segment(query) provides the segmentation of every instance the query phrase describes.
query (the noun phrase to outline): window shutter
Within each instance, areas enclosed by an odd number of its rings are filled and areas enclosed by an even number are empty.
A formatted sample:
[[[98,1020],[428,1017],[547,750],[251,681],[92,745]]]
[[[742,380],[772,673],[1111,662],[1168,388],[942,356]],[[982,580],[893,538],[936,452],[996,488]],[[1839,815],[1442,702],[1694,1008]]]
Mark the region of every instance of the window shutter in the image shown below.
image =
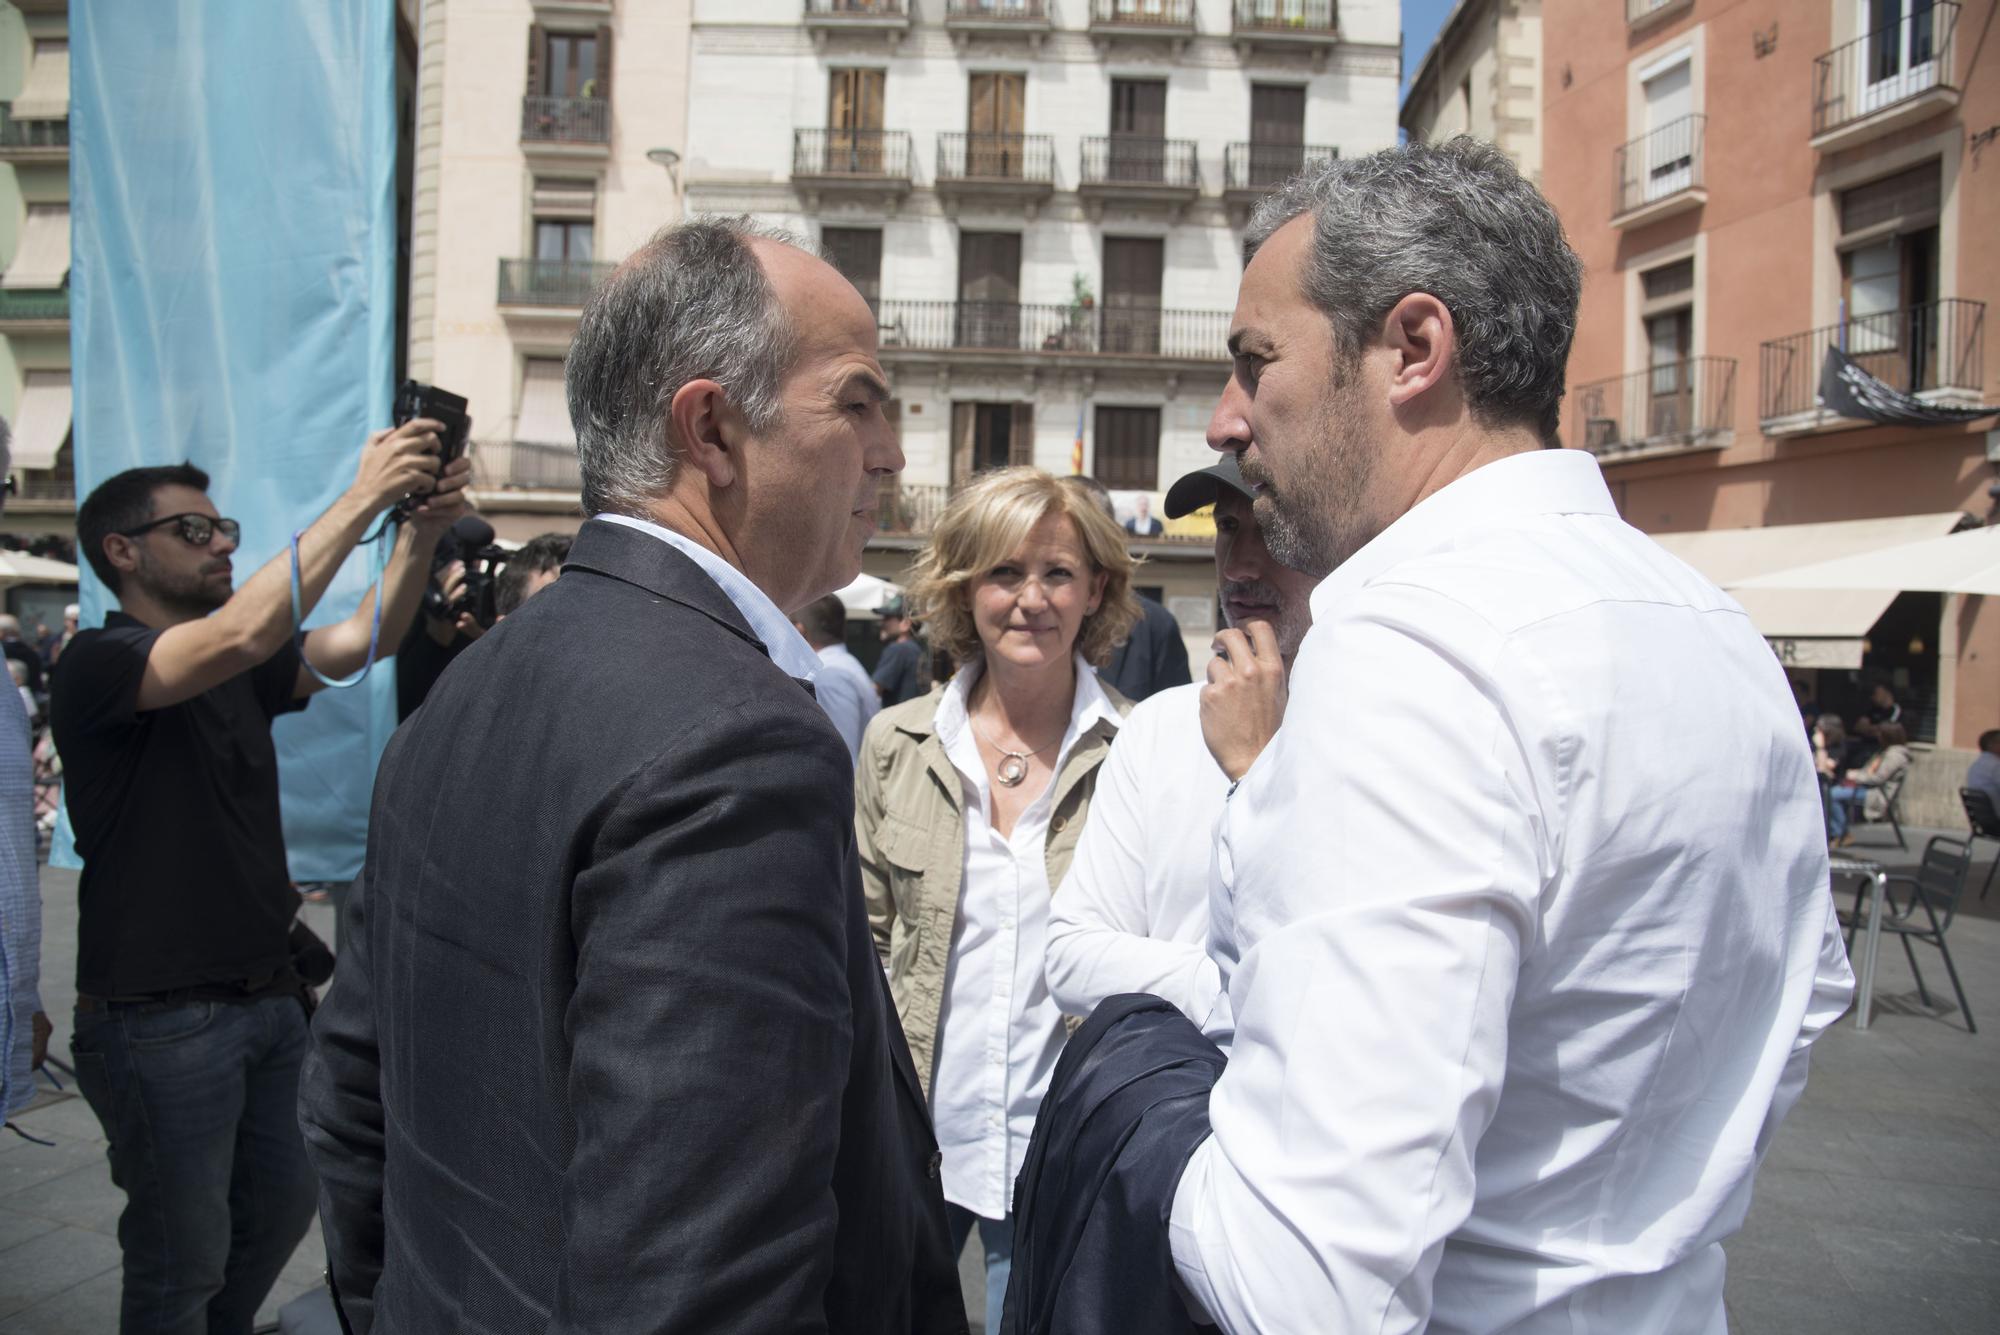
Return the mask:
[[[955,402],[952,406],[952,419],[951,440],[952,445],[951,476],[954,484],[962,484],[971,478],[973,470],[973,452],[975,428],[975,404],[968,402]]]
[[[1009,461],[1012,466],[1031,466],[1034,461],[1034,403],[1025,401],[1016,403],[1013,407],[1010,440]]]
[[[1934,160],[1919,166],[1844,192],[1839,196],[1842,234],[1853,234],[1888,223],[1898,223],[1898,231],[1929,224],[1939,211],[1941,198],[1941,173],[1939,163]]]
[[[542,96],[547,94],[548,43],[546,30],[539,24],[534,24],[529,28],[526,85],[526,91],[529,96]]]
[[[609,102],[611,95],[611,82],[613,59],[613,34],[609,25],[598,27],[596,37],[596,97]]]

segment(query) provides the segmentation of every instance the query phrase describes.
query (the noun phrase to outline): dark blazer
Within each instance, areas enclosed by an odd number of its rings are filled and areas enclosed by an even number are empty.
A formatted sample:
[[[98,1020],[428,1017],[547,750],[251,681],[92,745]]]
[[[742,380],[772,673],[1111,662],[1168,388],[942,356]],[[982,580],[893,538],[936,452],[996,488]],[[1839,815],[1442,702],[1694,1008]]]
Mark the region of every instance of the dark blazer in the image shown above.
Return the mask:
[[[939,1187],[935,1140],[865,920],[855,857],[851,768],[844,745],[805,687],[777,667],[721,590],[689,559],[648,533],[594,521],[580,531],[562,578],[461,655],[387,748],[376,783],[365,867],[349,899],[346,941],[301,1082],[301,1121],[319,1178],[329,1270],[351,1329],[392,1335],[452,1332],[964,1332],[966,1323]]]
[[[1000,1335],[1188,1335],[1213,1328],[1190,1319],[1180,1295],[1168,1234],[1173,1201],[1189,1158],[1210,1133],[1208,1099],[1227,1059],[1175,1006],[1153,995],[1125,994],[1106,999],[1064,1046],[1037,1120],[1014,1192],[1014,1251]]]
[[[1177,621],[1161,603],[1139,594],[1141,617],[1134,625],[1127,640],[1116,648],[1110,661],[1099,676],[1135,703],[1166,689],[1191,683],[1190,660]]]

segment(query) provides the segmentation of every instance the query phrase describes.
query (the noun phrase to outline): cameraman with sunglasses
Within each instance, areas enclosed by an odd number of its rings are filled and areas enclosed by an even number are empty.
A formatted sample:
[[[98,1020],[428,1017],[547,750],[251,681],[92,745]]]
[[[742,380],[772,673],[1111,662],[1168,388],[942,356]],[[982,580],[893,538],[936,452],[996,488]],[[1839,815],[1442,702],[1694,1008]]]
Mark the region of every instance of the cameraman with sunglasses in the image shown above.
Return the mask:
[[[76,1017],[72,1047],[81,1088],[108,1137],[114,1179],[129,1196],[118,1230],[124,1253],[122,1329],[249,1331],[262,1300],[310,1225],[317,1194],[296,1121],[298,1075],[307,1047],[306,988],[292,967],[290,937],[299,902],[288,877],[271,722],[321,688],[293,642],[290,551],[282,550],[232,592],[240,525],[216,512],[203,470],[184,464],[126,470],[99,485],[78,509],[78,546],[121,607],[68,644],[51,703],[52,730],[65,765],[68,806],[82,860]],[[298,541],[301,610],[309,611],[379,514],[409,494],[426,497],[399,530],[382,586],[350,617],[304,635],[305,657],[328,677],[355,673],[367,658],[379,595],[381,651],[394,652],[418,607],[437,540],[463,512],[469,462],[439,466],[439,423],[421,418],[367,440],[354,482]]]

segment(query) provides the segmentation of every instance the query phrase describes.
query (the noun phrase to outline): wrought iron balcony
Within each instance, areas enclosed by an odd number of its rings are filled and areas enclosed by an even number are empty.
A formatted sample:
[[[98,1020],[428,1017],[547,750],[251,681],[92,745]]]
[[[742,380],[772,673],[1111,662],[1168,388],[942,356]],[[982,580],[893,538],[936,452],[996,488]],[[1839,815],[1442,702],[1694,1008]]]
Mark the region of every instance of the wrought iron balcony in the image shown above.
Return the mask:
[[[1050,25],[1048,0],[949,0],[946,10],[946,25],[969,24],[983,29],[1017,25],[1047,29]]]
[[[1334,40],[1336,33],[1336,6],[1333,0],[1235,0],[1233,8],[1233,31],[1239,36],[1325,42]]]
[[[907,0],[803,0],[803,22],[817,44],[823,44],[827,35],[832,32],[875,34],[887,37],[891,45],[898,42],[911,26],[910,6]]]
[[[1687,449],[1721,448],[1733,437],[1735,358],[1699,357],[1658,364],[1644,371],[1577,386],[1571,392],[1571,438],[1574,445],[1606,459]]]
[[[937,175],[941,185],[947,180],[974,180],[1052,183],[1054,175],[1053,137],[1044,135],[960,133],[939,134]]]
[[[1706,116],[1689,114],[1615,149],[1616,190],[1612,219],[1615,226],[1628,227],[1641,225],[1703,205],[1706,201],[1704,148]]]
[[[1225,193],[1231,196],[1260,196],[1310,166],[1317,166],[1338,158],[1338,147],[1318,145],[1244,143],[1227,145],[1225,152]]]
[[[523,98],[521,141],[533,144],[602,146],[609,144],[610,132],[609,102],[601,98],[557,97],[529,95]]]
[[[1628,28],[1637,28],[1663,19],[1669,15],[1691,8],[1694,0],[1626,0]]]
[[[1086,197],[1118,198],[1130,201],[1150,200],[1180,204],[1193,201],[1201,191],[1195,141],[1111,136],[1085,138],[1082,143],[1078,191]]]
[[[0,289],[0,325],[61,324],[69,320],[70,308],[68,288],[53,289]]]
[[[1798,430],[1819,426],[1818,388],[1827,348],[1840,347],[1865,371],[1894,389],[1912,394],[1960,392],[1971,402],[1980,399],[1983,369],[1983,301],[1950,299],[1877,313],[1761,344],[1759,416],[1769,431],[1773,422],[1799,421]]]
[[[51,470],[23,476],[17,484],[16,500],[26,502],[64,502],[74,505],[76,497],[75,476],[62,476]]]
[[[11,116],[11,104],[0,104],[0,160],[9,161],[34,160],[58,160],[67,157],[70,139],[68,119],[49,120],[41,119],[17,120]]]
[[[1194,0],[1092,0],[1089,27],[1093,31],[1162,35],[1172,37],[1187,37],[1195,31]]]
[[[794,131],[793,177],[822,178],[871,178],[878,181],[898,182],[906,190],[911,176],[912,148],[909,132],[871,129],[800,129]]]
[[[532,307],[580,310],[597,287],[616,266],[607,262],[570,260],[502,259],[499,264],[498,304],[502,306]]]
[[[880,303],[878,311],[882,349],[888,356],[899,350],[946,352],[976,351],[1055,355],[1164,357],[1181,360],[1225,362],[1229,312],[1136,307],[932,301],[926,302],[889,301]]]
[[[1816,58],[1813,83],[1812,142],[1817,149],[1832,150],[1859,143],[1957,102],[1960,90],[1955,77],[1955,36],[1961,6],[1951,0],[1934,0],[1920,8],[1913,7],[1901,22],[1879,28]]]
[[[472,451],[476,486],[487,490],[510,489],[580,493],[580,472],[576,447],[567,443],[516,441],[479,441]]]
[[[949,502],[952,489],[944,485],[904,483],[900,478],[884,478],[879,492],[877,512],[877,532],[883,534],[897,536],[928,536]]]

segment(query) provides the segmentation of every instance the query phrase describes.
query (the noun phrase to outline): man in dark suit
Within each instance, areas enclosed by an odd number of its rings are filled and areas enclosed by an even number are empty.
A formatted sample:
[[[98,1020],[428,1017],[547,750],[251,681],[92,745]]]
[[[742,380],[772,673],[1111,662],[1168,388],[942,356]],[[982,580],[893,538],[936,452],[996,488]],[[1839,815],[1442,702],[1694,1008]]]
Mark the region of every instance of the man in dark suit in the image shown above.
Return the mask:
[[[347,942],[302,1086],[302,1122],[319,1175],[330,1276],[354,1332],[964,1332],[928,1117],[870,939],[857,883],[848,752],[805,684],[819,664],[785,615],[856,577],[882,477],[901,469],[869,307],[832,268],[792,245],[731,222],[702,221],[664,230],[613,274],[585,312],[568,361],[587,512],[562,578],[464,652],[386,752],[377,783],[367,859],[350,901]]]

